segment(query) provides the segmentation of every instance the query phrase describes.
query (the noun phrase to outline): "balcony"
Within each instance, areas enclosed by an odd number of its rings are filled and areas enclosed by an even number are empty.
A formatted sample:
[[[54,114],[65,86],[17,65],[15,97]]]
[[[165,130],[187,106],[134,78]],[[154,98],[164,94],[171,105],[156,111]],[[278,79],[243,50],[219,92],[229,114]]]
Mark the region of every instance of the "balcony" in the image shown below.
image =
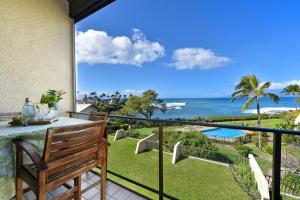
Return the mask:
[[[82,188],[83,190],[82,199],[87,200],[99,200],[100,198],[100,178],[99,174],[90,172],[87,173],[83,174],[82,175]],[[148,198],[123,186],[113,181],[108,181],[107,184],[107,200],[119,200],[126,199],[143,200]],[[67,187],[63,186],[61,186],[48,193],[46,197],[47,200],[53,200],[59,195],[67,191]],[[32,191],[29,191],[24,194],[24,199],[27,200],[32,200],[37,199]],[[72,186],[72,180],[67,183]],[[94,185],[97,184],[96,186]]]
[[[273,156],[269,164],[272,169],[272,173],[270,177],[265,178],[266,172],[261,173],[265,181],[259,182],[253,175],[253,180],[258,188],[265,188],[264,190],[256,189],[256,194],[250,194],[254,198],[260,198],[262,194],[271,199],[278,199],[281,193],[285,199],[293,199],[300,195],[300,183],[296,180],[286,182],[288,169],[284,168],[281,156],[281,141],[282,135],[300,135],[300,131],[295,131],[248,127],[198,122],[177,121],[159,120],[117,116],[109,116],[109,122],[120,121],[125,124],[129,124],[133,131],[137,126],[142,127],[139,134],[130,133],[126,133],[121,136],[116,136],[116,131],[108,130],[108,139],[111,144],[108,155],[108,177],[113,180],[151,199],[249,199],[249,193],[241,189],[234,166],[244,165],[249,167],[247,169],[252,174],[253,167],[252,158],[243,157],[230,151],[218,152],[185,146],[180,147],[181,154],[177,159],[175,155],[175,145],[168,143],[166,138],[170,128],[186,126],[216,127],[220,128],[253,131],[260,131],[265,132],[273,136]],[[222,148],[233,142],[225,138],[221,138],[216,142],[217,138],[211,138],[209,139]],[[83,118],[87,118],[87,113],[77,113],[71,112],[69,117]],[[138,149],[138,145],[144,137],[145,139],[142,149]],[[265,163],[256,158],[259,164],[263,170]],[[154,135],[151,139],[150,129]],[[249,138],[241,138],[238,142],[242,139],[249,140]]]
[[[118,116],[109,116],[109,121],[129,125],[133,131],[121,133],[121,136],[116,135],[117,129],[112,128],[108,130],[107,138],[111,144],[108,155],[108,170],[107,199],[235,199],[244,199],[265,197],[275,200],[280,199],[281,194],[286,199],[300,199],[300,182],[292,176],[300,171],[290,169],[295,166],[299,168],[299,163],[283,163],[284,151],[281,140],[285,136],[300,136],[300,131],[269,129],[208,123],[197,121],[175,121]],[[61,106],[61,114],[66,115],[65,111],[75,109],[76,83],[76,72],[74,58],[74,24],[87,16],[112,2],[114,0],[95,0],[83,1],[76,0],[62,1],[68,5],[62,6],[60,1],[47,0],[43,3],[31,0],[25,3],[20,1],[20,5],[16,6],[10,1],[4,2],[0,10],[6,20],[1,21],[3,37],[1,45],[5,50],[1,57],[1,66],[0,81],[2,88],[1,112],[19,112],[25,97],[30,97],[38,103],[40,94],[49,88],[64,89],[67,93]],[[259,131],[266,133],[272,143],[272,156],[268,155],[267,160],[257,155],[247,157],[234,153],[234,145],[238,142],[247,143],[251,137],[242,137],[238,139],[209,136],[203,140],[210,144],[205,149],[182,143],[181,136],[184,128],[193,128],[194,126],[202,128],[217,128],[241,130],[252,132]],[[82,175],[83,199],[100,199],[99,181],[101,176],[100,169],[96,168],[92,172]],[[239,176],[245,173],[245,177],[252,177],[250,181],[254,192],[244,190],[243,183],[239,181]],[[47,199],[53,199],[73,183],[69,182],[67,184],[56,189],[48,194]],[[6,173],[6,169],[0,168],[0,186],[14,182],[13,176],[8,177],[12,180],[1,177]],[[87,119],[89,114],[70,112],[70,117]],[[25,188],[24,199],[36,199],[32,192]],[[170,129],[179,133],[174,140],[169,140]],[[235,171],[239,165],[246,166],[245,170]],[[2,192],[14,193],[13,189],[9,191],[0,190]],[[13,164],[13,156],[8,158]],[[9,166],[10,171],[14,166]],[[299,154],[299,148],[295,152]],[[9,188],[15,188],[11,184]],[[0,154],[4,154],[3,149]],[[0,163],[5,162],[0,159]]]

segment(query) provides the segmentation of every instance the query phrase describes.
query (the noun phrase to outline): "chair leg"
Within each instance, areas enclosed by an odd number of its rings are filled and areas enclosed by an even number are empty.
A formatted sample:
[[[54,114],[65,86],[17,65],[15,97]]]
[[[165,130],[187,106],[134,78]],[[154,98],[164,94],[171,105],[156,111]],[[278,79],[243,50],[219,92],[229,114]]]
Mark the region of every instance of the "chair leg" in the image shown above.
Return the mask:
[[[105,200],[106,198],[106,188],[107,172],[107,163],[106,159],[102,159],[101,166],[101,187],[100,185],[101,189],[101,200]]]
[[[22,200],[23,198],[23,180],[19,177],[17,177],[16,180],[16,200]]]
[[[81,176],[79,176],[75,178],[74,181],[74,186],[77,187],[77,191],[76,191],[74,200],[81,200]]]
[[[38,187],[37,196],[37,200],[45,200],[46,198],[46,194],[45,185],[46,175],[45,171],[40,171],[38,175],[38,185],[39,183]]]
[[[23,198],[23,181],[21,177],[20,176],[20,170],[23,164],[23,149],[19,146],[17,144],[16,149],[16,200],[22,200]]]
[[[46,199],[46,195],[45,192],[39,191],[37,196],[37,200],[45,200]]]

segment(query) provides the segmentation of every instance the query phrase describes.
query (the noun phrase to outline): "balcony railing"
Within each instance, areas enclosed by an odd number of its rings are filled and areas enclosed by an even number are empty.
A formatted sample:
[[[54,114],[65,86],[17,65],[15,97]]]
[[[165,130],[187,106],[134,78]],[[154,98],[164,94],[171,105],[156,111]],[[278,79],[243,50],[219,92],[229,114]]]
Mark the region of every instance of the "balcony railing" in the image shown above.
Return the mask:
[[[110,170],[107,172],[121,179],[125,180],[129,182],[159,195],[159,199],[177,199],[177,198],[167,194],[164,191],[164,165],[163,161],[164,145],[163,141],[164,129],[164,125],[188,125],[210,127],[232,129],[269,133],[273,133],[273,152],[272,159],[273,157],[272,168],[272,176],[271,199],[274,200],[280,200],[280,189],[286,184],[281,184],[281,141],[284,134],[299,136],[300,135],[300,131],[288,130],[284,130],[268,128],[248,127],[244,126],[228,125],[212,123],[203,122],[185,121],[169,120],[155,119],[148,119],[135,117],[121,116],[110,115],[109,118],[112,119],[126,120],[137,121],[142,121],[152,123],[157,125],[158,129],[158,190],[124,176]],[[225,158],[217,154],[211,154],[203,152],[205,155],[209,155],[213,157],[216,161],[228,163],[233,162],[237,162],[238,158],[228,156]],[[78,117],[87,116],[91,114],[87,113],[69,112],[70,117]]]

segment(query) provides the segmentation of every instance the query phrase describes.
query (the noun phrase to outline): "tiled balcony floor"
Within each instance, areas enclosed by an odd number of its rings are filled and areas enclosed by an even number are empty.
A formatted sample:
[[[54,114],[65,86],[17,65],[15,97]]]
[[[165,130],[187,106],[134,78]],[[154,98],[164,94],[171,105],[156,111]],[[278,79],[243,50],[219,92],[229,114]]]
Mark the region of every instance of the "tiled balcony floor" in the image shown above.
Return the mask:
[[[108,180],[107,183],[107,200],[142,200],[147,199],[127,189],[126,188],[119,185]],[[100,184],[98,184],[86,192],[82,194],[82,200],[100,200]],[[95,182],[100,180],[99,176],[90,172],[82,175],[82,185],[81,183],[82,190]],[[67,190],[64,186],[60,186],[54,190],[48,193],[47,192],[46,200],[52,200],[60,194],[61,194]],[[24,194],[24,200],[35,200],[36,198],[35,194],[31,191]],[[68,183],[69,185],[73,185],[73,181],[69,181]]]

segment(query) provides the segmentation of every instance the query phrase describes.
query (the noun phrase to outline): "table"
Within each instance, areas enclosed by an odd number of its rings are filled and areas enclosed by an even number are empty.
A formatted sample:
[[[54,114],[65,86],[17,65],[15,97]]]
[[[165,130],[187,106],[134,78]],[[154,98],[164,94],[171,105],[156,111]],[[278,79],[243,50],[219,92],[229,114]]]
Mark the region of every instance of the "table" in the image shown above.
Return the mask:
[[[40,153],[44,152],[43,151],[44,144],[47,128],[64,126],[80,124],[90,123],[91,121],[80,119],[70,118],[64,117],[60,117],[57,121],[51,124],[47,125],[30,126],[22,127],[11,127],[8,123],[8,121],[0,122],[0,200],[8,200],[15,196],[15,149],[12,143],[12,139],[21,138],[29,142],[35,146]],[[25,159],[24,163],[25,162],[29,162],[29,159]]]

